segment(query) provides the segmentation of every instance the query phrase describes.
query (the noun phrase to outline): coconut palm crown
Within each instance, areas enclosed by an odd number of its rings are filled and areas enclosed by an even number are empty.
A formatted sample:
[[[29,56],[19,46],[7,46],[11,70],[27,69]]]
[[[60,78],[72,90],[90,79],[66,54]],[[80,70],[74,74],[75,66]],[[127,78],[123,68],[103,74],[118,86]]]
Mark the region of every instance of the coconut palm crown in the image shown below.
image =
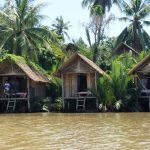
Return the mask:
[[[150,20],[149,22],[148,18],[150,14],[150,0],[131,0],[128,2],[124,1],[122,4],[122,11],[125,15],[125,17],[119,18],[119,20],[124,21],[128,21],[129,23],[129,25],[122,31],[118,37],[116,42],[115,47],[119,45],[122,41],[123,42],[131,46],[137,51],[141,51],[145,49],[149,49],[150,47],[150,38],[149,34],[143,29],[144,25],[150,26]]]
[[[18,55],[28,54],[29,57],[33,55],[37,55],[38,51],[39,51],[39,47],[43,46],[44,47],[50,47],[50,43],[49,45],[50,40],[56,40],[56,39],[53,33],[49,30],[40,26],[40,22],[43,17],[43,16],[39,14],[39,10],[40,10],[42,5],[38,5],[34,6],[33,5],[31,0],[11,0],[13,1],[9,1],[8,5],[4,5],[6,6],[0,11],[0,47],[7,50],[11,53]]]
[[[62,16],[58,16],[60,17],[56,17],[56,18],[52,25],[53,30],[60,36],[61,36],[63,42],[64,40],[65,42],[65,36],[69,39],[70,39],[68,33],[66,32],[70,29],[68,28],[71,27],[70,22],[69,21],[65,22],[64,21]]]
[[[82,5],[83,7],[87,7],[91,9],[91,13],[93,8],[94,9],[95,6],[101,6],[102,11],[103,15],[107,10],[109,11],[112,6],[113,3],[116,3],[118,5],[123,1],[121,0],[84,0],[82,1]]]

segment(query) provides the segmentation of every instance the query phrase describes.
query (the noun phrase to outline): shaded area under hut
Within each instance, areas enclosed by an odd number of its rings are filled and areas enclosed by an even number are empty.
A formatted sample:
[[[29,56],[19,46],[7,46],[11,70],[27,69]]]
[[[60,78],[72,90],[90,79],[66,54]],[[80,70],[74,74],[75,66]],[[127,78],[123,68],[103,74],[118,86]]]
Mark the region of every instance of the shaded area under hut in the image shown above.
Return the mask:
[[[69,111],[93,111],[95,110],[96,111],[98,107],[98,101],[95,96],[92,95],[91,89],[97,90],[97,77],[100,75],[105,75],[105,72],[101,69],[93,62],[84,56],[78,53],[76,53],[69,59],[55,72],[55,76],[60,77],[62,81],[62,92],[63,106],[64,110]]]
[[[32,64],[32,65],[27,63],[27,61],[22,57],[9,54],[5,56],[5,58],[0,61],[0,97],[1,107],[1,111],[8,112],[10,108],[11,111],[15,111],[16,102],[18,101],[25,102],[28,109],[29,112],[30,110],[30,99],[36,97],[45,97],[46,92],[46,84],[49,83],[49,79],[45,76],[45,74],[40,71]],[[5,93],[4,89],[4,85],[7,80],[10,85],[10,89],[9,92]]]
[[[137,64],[130,70],[128,74],[130,75],[134,75],[134,79],[135,85],[137,91],[138,99],[142,109],[142,111],[149,111],[150,109],[150,54],[148,55],[141,61]]]

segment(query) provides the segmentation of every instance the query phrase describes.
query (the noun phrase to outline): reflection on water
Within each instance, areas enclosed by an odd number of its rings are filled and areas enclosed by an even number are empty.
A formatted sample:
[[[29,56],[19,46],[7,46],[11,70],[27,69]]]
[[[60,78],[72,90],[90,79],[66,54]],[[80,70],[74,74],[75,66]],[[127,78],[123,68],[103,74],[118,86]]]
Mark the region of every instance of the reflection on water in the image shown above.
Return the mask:
[[[0,150],[89,150],[120,150],[129,150],[133,149],[138,150],[146,150],[150,149],[150,113],[89,113],[91,114],[85,113],[69,114],[47,113],[38,113],[34,114],[0,114]]]

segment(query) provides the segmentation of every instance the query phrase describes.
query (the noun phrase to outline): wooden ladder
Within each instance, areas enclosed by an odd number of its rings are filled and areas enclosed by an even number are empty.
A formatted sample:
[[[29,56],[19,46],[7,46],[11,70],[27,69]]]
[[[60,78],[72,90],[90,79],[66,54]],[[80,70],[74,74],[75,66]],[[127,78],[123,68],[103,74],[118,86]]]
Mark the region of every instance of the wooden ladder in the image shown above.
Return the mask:
[[[16,99],[9,99],[7,105],[6,112],[14,112],[16,105]]]
[[[83,97],[77,97],[76,106],[76,111],[82,110],[83,112],[85,109],[85,98]]]

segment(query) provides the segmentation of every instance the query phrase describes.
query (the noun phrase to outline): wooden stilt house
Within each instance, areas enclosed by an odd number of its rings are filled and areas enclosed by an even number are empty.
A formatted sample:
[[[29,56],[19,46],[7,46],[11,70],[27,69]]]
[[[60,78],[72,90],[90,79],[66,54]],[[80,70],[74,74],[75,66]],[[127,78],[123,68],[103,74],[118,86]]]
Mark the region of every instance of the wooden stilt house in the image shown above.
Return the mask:
[[[130,51],[134,54],[132,55],[138,56],[138,52],[133,49],[133,48],[128,45],[124,43],[120,43],[115,49],[115,52],[120,55],[121,54],[122,54],[126,53]]]
[[[141,61],[137,64],[130,70],[128,74],[130,75],[134,75],[134,79],[135,85],[137,92],[139,102],[144,111],[150,110],[150,54],[148,55]]]
[[[11,106],[10,107],[14,107],[12,108],[15,109],[15,105],[16,101],[23,100],[25,100],[27,103],[28,109],[30,112],[30,98],[39,97],[43,97],[45,96],[46,84],[49,83],[49,79],[40,71],[33,66],[34,65],[29,65],[22,57],[8,54],[5,58],[0,61],[0,101],[8,101],[7,109],[9,108],[9,102],[10,100],[12,104],[13,102],[13,106]],[[3,88],[4,88],[4,84],[6,80],[10,83],[10,90],[9,95],[5,95]]]
[[[97,77],[100,75],[105,75],[105,72],[101,69],[93,62],[84,56],[78,53],[76,53],[58,69],[55,73],[56,76],[61,78],[62,82],[62,92],[63,104],[65,111],[66,109],[69,110],[84,110],[90,108],[89,105],[92,106],[96,108],[98,107],[98,103],[96,99],[96,97],[94,97],[90,91],[92,89],[98,90],[97,89]]]

